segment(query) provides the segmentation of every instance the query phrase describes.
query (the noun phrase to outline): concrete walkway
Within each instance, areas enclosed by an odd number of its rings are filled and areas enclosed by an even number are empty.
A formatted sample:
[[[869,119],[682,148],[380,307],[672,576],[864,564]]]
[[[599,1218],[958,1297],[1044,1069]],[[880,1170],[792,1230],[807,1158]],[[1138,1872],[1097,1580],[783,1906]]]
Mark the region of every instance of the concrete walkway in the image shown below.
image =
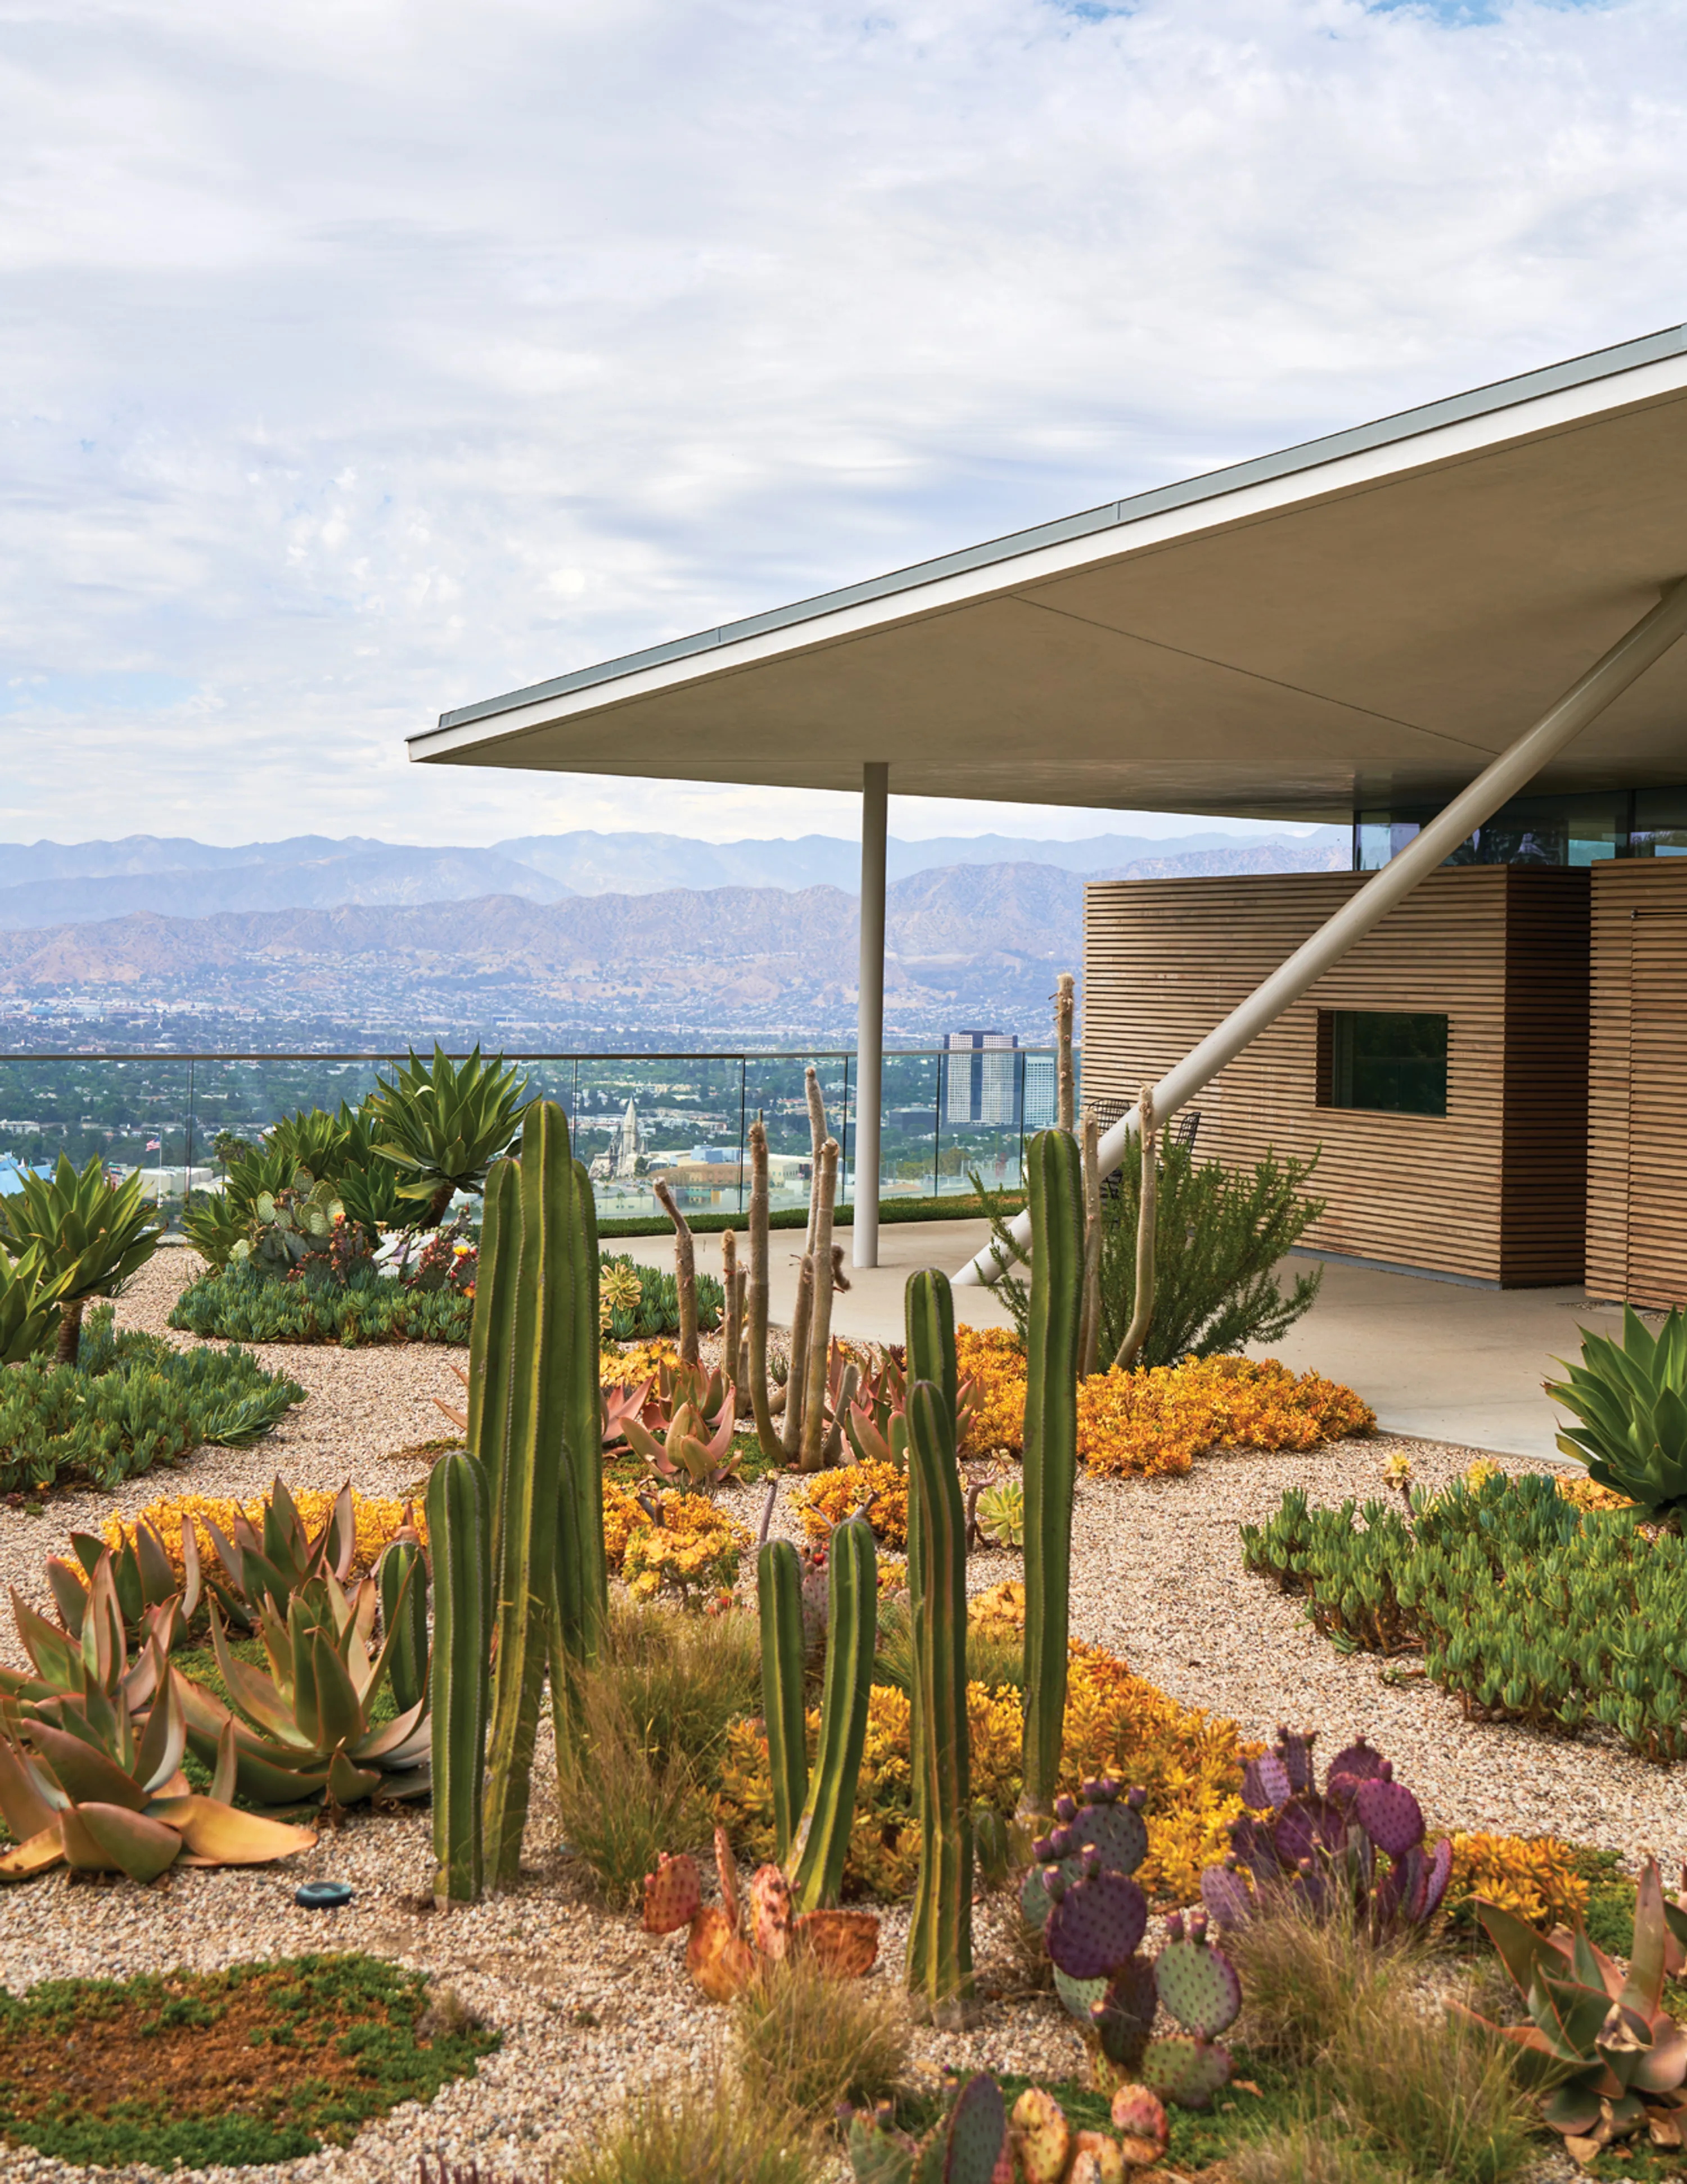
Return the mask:
[[[1272,1351],[1296,1370],[1313,1369],[1356,1389],[1389,1431],[1502,1453],[1555,1458],[1557,1418],[1540,1384],[1557,1374],[1555,1360],[1578,1354],[1580,1326],[1619,1332],[1620,1310],[1590,1306],[1579,1288],[1500,1291],[1329,1261],[1317,1304]],[[937,1266],[952,1273],[988,1240],[983,1221],[946,1221],[882,1226],[879,1268],[849,1271],[852,1290],[837,1300],[833,1326],[840,1334],[877,1341],[901,1340],[905,1276],[920,1267]],[[776,1321],[788,1322],[801,1251],[801,1231],[773,1232],[771,1307]],[[1011,1326],[1011,1315],[988,1291],[957,1291],[957,1317],[973,1326]],[[604,1249],[631,1253],[641,1262],[672,1269],[672,1242],[659,1236],[606,1242]],[[699,1268],[720,1273],[720,1239],[697,1239]],[[1285,1275],[1313,1262],[1297,1253],[1283,1263]]]

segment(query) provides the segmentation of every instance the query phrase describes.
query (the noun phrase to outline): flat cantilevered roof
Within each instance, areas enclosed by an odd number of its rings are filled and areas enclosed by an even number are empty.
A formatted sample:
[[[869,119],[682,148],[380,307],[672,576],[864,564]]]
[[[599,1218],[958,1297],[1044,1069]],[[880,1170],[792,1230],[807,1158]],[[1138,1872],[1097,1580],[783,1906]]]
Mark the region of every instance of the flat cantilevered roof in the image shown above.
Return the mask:
[[[1445,801],[1505,747],[1687,568],[1687,327],[1678,327],[448,712],[409,745],[420,761],[855,791],[866,762],[888,761],[896,794],[1335,820],[1363,805]],[[1687,646],[1657,664],[1539,778],[1539,792],[1687,783]]]

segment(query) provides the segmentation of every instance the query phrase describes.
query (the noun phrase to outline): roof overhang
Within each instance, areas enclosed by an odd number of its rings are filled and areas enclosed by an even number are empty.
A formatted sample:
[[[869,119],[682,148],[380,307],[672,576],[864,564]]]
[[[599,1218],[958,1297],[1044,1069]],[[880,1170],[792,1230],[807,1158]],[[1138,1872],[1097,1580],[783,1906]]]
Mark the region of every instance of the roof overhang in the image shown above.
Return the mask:
[[[409,744],[417,761],[833,789],[858,789],[865,761],[888,760],[896,794],[1332,820],[1365,805],[1445,800],[1519,733],[1687,567],[1687,327],[1680,327],[449,712]],[[1687,646],[1655,666],[1539,778],[1541,792],[1687,783]]]

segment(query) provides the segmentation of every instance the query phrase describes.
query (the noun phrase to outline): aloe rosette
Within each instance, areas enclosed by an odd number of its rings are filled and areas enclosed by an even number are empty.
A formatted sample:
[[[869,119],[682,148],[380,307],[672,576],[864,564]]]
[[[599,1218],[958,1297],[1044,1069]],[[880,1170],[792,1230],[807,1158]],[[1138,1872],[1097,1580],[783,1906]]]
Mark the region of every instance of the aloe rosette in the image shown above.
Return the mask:
[[[267,1863],[313,1846],[315,1831],[231,1808],[236,1763],[231,1736],[219,1740],[210,1795],[193,1793],[181,1765],[188,1745],[188,1686],[154,1645],[153,1702],[139,1719],[120,1688],[114,1699],[96,1690],[30,1708],[18,1722],[0,1726],[0,1814],[19,1841],[0,1858],[0,1880],[25,1880],[62,1863],[76,1871],[120,1872],[138,1881],[151,1881],[178,1862],[198,1865]]]
[[[371,1705],[387,1676],[398,1632],[392,1631],[378,1652],[370,1652],[376,1595],[373,1585],[361,1587],[354,1604],[331,1575],[325,1574],[292,1599],[285,1623],[267,1606],[261,1613],[259,1634],[269,1663],[268,1674],[235,1655],[215,1611],[210,1618],[213,1648],[231,1705],[189,1683],[184,1683],[189,1745],[206,1764],[228,1736],[231,1742],[237,1790],[254,1802],[287,1805],[320,1793],[335,1807],[358,1802],[380,1789],[389,1797],[410,1797],[428,1792],[431,1737],[425,1698],[383,1724],[374,1720]]]

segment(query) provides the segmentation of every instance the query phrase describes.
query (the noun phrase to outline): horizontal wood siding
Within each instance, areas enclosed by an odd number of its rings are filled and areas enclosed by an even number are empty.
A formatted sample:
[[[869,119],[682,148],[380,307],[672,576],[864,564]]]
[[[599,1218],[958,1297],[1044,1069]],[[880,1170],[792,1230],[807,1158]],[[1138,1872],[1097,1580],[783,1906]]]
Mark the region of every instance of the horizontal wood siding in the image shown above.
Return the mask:
[[[1593,888],[1590,1106],[1588,1288],[1591,1295],[1655,1306],[1687,1303],[1687,858],[1618,861],[1595,867]]]
[[[1513,1287],[1582,1281],[1585,1267],[1590,1022],[1590,878],[1589,872],[1516,866],[1507,874],[1506,1073],[1503,1127],[1501,1280]]]
[[[1200,1095],[1200,1150],[1238,1167],[1250,1165],[1269,1147],[1302,1157],[1321,1153],[1315,1186],[1328,1208],[1306,1239],[1313,1247],[1501,1282],[1573,1280],[1580,1271],[1584,1228],[1579,1199],[1559,1183],[1545,1211],[1525,1206],[1523,1182],[1561,1155],[1563,1128],[1537,1112],[1544,1087],[1532,1078],[1512,1130],[1513,1234],[1507,1235],[1507,979],[1528,983],[1539,1012],[1556,980],[1578,986],[1585,1012],[1586,875],[1471,866],[1434,873]],[[1085,890],[1085,1088],[1124,1097],[1167,1071],[1364,883],[1358,874],[1302,874],[1094,884]],[[1317,1105],[1319,1012],[1360,1008],[1445,1013],[1449,1018],[1448,1112],[1445,1118],[1370,1113]],[[1523,919],[1515,949],[1507,939],[1514,898]],[[1575,1017],[1574,995],[1556,1006],[1558,1027]]]

